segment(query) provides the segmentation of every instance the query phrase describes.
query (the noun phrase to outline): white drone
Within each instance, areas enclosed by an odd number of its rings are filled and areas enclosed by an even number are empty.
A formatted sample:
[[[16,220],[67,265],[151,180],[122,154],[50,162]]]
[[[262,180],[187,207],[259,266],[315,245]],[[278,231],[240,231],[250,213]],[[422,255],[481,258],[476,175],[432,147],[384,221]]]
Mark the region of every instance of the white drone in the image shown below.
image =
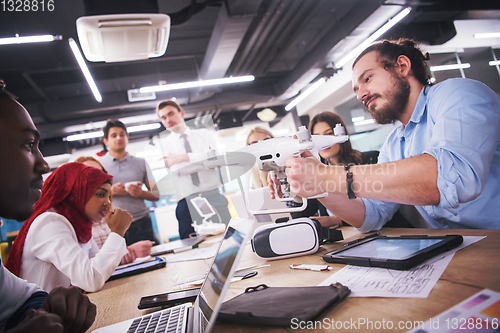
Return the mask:
[[[312,135],[305,126],[301,126],[296,134],[297,139],[290,137],[281,137],[265,140],[238,150],[240,152],[250,153],[256,157],[256,163],[259,170],[264,171],[269,171],[276,174],[272,176],[279,178],[281,191],[284,196],[278,200],[285,201],[293,201],[296,196],[290,189],[290,185],[287,180],[285,172],[285,160],[292,156],[298,157],[307,150],[309,150],[315,153],[339,143],[347,141],[349,137],[345,133],[345,129],[341,124],[337,124],[334,129],[334,136]],[[307,199],[304,198],[301,206],[293,208],[281,209],[274,209],[261,211],[252,209],[249,204],[248,191],[245,191],[247,206],[250,213],[258,215],[263,214],[303,211],[307,206]],[[325,196],[322,194],[314,198]]]

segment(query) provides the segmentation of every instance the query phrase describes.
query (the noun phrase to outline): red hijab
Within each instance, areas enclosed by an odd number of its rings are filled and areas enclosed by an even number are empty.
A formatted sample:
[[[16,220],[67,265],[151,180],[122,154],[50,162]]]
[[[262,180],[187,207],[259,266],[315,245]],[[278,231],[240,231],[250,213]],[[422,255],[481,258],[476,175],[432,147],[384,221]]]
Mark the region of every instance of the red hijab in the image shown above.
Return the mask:
[[[76,233],[77,237],[79,243],[87,243],[92,237],[92,222],[85,213],[85,206],[97,189],[107,181],[111,182],[113,177],[96,168],[85,165],[81,163],[68,163],[58,168],[47,178],[42,189],[42,196],[34,206],[34,211],[30,218],[24,223],[10,251],[8,260],[5,265],[13,274],[19,276],[20,272],[21,262],[26,236],[33,221],[41,214],[52,208],[58,213],[66,217],[73,227]]]

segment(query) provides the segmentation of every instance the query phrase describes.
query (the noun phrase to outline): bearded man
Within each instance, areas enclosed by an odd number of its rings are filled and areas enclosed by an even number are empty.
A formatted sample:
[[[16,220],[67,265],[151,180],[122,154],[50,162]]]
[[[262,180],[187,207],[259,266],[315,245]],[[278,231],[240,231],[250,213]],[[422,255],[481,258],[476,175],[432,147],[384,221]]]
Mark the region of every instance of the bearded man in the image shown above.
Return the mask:
[[[434,85],[430,83],[430,72],[427,64],[428,54],[424,55],[413,40],[401,39],[397,41],[384,40],[374,43],[361,53],[354,62],[352,76],[353,90],[377,123],[386,124],[398,121],[402,122],[387,138],[382,148],[376,165],[348,166],[325,166],[312,157],[288,159],[286,173],[293,191],[304,198],[328,191],[328,197],[319,200],[335,215],[363,232],[381,229],[402,204],[414,205],[430,228],[476,228],[499,229],[500,225],[500,144],[500,100],[497,94],[481,82],[461,78],[449,79]],[[274,188],[270,186],[271,194],[274,198]]]

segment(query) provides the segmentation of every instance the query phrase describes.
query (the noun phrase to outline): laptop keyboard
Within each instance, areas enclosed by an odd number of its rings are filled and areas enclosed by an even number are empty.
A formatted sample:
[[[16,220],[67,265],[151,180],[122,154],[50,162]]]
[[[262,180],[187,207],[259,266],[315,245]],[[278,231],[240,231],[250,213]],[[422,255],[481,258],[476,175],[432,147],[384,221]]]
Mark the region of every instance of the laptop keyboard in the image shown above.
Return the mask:
[[[202,329],[201,332],[205,332],[207,328],[209,322],[208,321],[205,316],[204,316],[202,311],[200,311],[200,321]]]
[[[168,309],[140,318],[135,319],[127,331],[127,333],[151,333],[155,332],[162,333],[182,333],[183,322],[185,313],[185,306],[175,307],[177,308]]]

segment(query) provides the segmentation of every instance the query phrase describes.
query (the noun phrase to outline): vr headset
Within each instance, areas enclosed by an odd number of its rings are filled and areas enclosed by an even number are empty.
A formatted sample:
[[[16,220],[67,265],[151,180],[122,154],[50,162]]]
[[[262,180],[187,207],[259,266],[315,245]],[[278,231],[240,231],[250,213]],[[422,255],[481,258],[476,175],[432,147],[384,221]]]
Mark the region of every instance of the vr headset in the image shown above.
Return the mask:
[[[317,252],[321,244],[343,240],[343,236],[340,230],[323,227],[316,219],[300,218],[289,220],[286,218],[284,222],[278,220],[275,224],[265,225],[257,228],[254,232],[251,242],[252,248],[258,257],[268,260],[272,260],[292,257],[310,254]]]

